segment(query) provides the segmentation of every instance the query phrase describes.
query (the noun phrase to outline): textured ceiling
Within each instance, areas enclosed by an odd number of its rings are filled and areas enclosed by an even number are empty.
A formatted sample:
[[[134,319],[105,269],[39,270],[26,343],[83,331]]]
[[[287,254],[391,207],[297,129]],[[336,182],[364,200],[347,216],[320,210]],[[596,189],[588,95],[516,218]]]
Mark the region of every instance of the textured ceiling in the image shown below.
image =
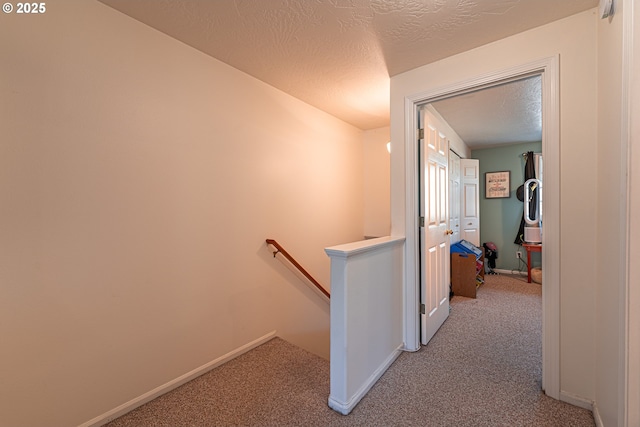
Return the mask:
[[[471,149],[484,148],[496,145],[542,141],[542,115],[541,76],[535,76],[528,78],[457,96],[432,103],[433,106]]]
[[[598,0],[134,0],[99,0],[104,3],[191,46],[362,129],[371,129],[389,125],[389,77],[394,75],[596,6]]]

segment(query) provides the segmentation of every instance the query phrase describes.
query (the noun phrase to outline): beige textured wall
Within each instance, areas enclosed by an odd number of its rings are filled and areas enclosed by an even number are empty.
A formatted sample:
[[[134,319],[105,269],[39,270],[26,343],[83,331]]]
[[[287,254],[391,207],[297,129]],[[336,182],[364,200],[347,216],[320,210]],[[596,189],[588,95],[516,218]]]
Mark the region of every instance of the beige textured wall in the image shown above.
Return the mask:
[[[586,401],[594,400],[595,347],[594,343],[595,321],[596,268],[594,262],[585,260],[585,253],[596,254],[595,220],[596,204],[594,192],[597,187],[597,122],[597,20],[593,9],[393,77],[391,83],[391,139],[402,139],[404,135],[404,97],[451,84],[499,70],[558,55],[560,63],[560,139],[561,252],[560,303],[561,314],[560,329],[560,384],[562,393]],[[392,232],[404,229],[404,152],[392,158]]]
[[[274,330],[290,341],[327,357],[330,308],[267,251],[264,238],[277,238],[321,282],[329,284],[329,260],[322,248],[363,238],[363,194],[362,132],[121,14],[95,1],[74,0],[50,3],[44,16],[3,15],[0,19],[0,313],[0,426],[71,426],[85,422]]]
[[[390,139],[390,127],[384,127],[363,132],[364,174],[364,236],[379,237],[390,235],[390,155],[386,146]]]

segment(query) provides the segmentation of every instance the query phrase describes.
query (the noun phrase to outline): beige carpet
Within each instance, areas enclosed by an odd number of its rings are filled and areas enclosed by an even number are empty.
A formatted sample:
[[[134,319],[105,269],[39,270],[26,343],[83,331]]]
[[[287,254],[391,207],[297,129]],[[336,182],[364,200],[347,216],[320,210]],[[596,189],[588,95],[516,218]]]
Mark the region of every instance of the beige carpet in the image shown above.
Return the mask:
[[[479,290],[477,299],[453,297],[450,317],[429,344],[416,353],[403,353],[349,416],[343,416],[328,408],[329,382],[329,363],[320,358],[277,338],[110,423],[110,427],[135,426],[481,426],[595,426],[591,412],[546,397],[541,391],[541,285],[505,275],[487,276],[485,284]]]

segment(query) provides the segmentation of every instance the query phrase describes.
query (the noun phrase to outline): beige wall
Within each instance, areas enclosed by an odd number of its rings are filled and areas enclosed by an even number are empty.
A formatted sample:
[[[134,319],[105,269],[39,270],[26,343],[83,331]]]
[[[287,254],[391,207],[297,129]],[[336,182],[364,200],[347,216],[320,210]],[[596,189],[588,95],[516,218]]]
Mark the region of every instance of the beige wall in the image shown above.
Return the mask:
[[[615,3],[615,12],[612,17],[599,21],[598,29],[599,57],[599,121],[598,220],[597,322],[596,337],[597,358],[596,371],[596,414],[600,425],[616,425],[633,426],[640,425],[640,338],[639,317],[640,307],[638,271],[638,229],[637,224],[640,181],[637,174],[639,129],[636,118],[640,99],[640,88],[637,77],[640,70],[640,37],[634,26],[640,16],[640,8],[634,5],[634,0],[624,0]]]
[[[387,150],[387,144],[390,140],[390,127],[363,131],[364,173],[364,236],[373,237],[389,236],[390,232],[390,154]]]
[[[76,426],[272,331],[311,351],[328,355],[329,307],[267,251],[264,238],[277,238],[321,283],[329,284],[329,260],[322,248],[363,238],[363,177],[362,132],[95,1],[74,0],[50,4],[44,16],[3,15],[0,27],[0,293],[0,426]]]
[[[594,191],[597,187],[596,174],[584,171],[597,171],[597,21],[594,9],[416,69],[391,78],[391,140],[404,139],[404,108],[405,96],[410,96],[470,79],[477,76],[558,55],[560,63],[560,134],[561,256],[560,307],[561,311],[560,332],[560,386],[562,394],[588,402],[594,399],[595,341],[595,264],[592,257],[585,263],[585,253],[596,254],[596,239],[594,225],[596,221]],[[404,152],[399,152],[397,156],[392,156],[392,235],[403,232],[405,218],[404,181],[405,177]]]
[[[596,342],[596,368],[595,372],[596,390],[596,412],[604,426],[617,425],[620,398],[618,373],[621,366],[619,349],[621,336],[617,332],[622,324],[620,299],[622,295],[623,272],[625,235],[622,227],[626,206],[619,189],[622,182],[626,160],[622,156],[621,134],[622,114],[622,24],[623,13],[622,2],[617,2],[615,15],[610,19],[598,19],[598,122],[597,219],[597,256],[596,285],[597,311],[595,336]]]

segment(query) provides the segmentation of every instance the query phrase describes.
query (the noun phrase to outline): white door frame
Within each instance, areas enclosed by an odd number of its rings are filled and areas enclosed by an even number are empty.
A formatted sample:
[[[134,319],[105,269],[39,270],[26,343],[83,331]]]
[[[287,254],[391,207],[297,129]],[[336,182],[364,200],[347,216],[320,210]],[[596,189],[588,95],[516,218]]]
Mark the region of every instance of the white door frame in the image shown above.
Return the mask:
[[[410,351],[419,349],[420,299],[419,295],[420,277],[418,210],[419,200],[417,187],[418,179],[418,142],[416,134],[418,106],[428,102],[509,81],[517,80],[528,76],[540,74],[542,78],[543,136],[542,149],[545,160],[545,217],[542,258],[543,268],[542,303],[543,329],[542,333],[543,371],[542,385],[547,395],[556,399],[560,399],[560,263],[560,152],[559,85],[559,59],[557,55],[536,61],[482,75],[445,86],[431,89],[405,97],[404,107],[405,181],[406,194],[405,201],[406,270],[405,281],[405,348]]]
[[[623,139],[621,153],[623,165],[626,165],[626,171],[622,171],[622,187],[626,194],[622,234],[626,238],[621,249],[623,277],[621,296],[620,324],[622,330],[620,344],[620,364],[619,375],[620,381],[619,426],[637,426],[640,422],[640,333],[636,327],[640,322],[640,290],[637,285],[640,274],[640,268],[634,261],[640,252],[638,241],[640,231],[635,220],[637,218],[640,196],[640,187],[634,184],[638,182],[638,168],[640,157],[638,148],[640,141],[640,127],[633,119],[633,115],[640,107],[640,87],[634,78],[634,71],[640,69],[640,31],[634,31],[640,21],[640,7],[635,5],[635,0],[623,0],[623,51],[622,130]]]

